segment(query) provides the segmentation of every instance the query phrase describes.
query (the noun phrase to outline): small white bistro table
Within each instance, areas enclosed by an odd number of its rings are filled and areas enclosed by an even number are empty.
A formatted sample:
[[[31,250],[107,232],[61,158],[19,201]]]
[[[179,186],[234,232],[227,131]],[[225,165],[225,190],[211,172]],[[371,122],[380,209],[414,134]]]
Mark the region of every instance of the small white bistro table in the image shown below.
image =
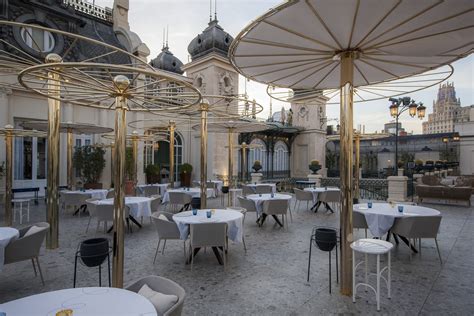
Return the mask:
[[[73,316],[114,315],[141,316],[156,316],[157,314],[155,309],[151,302],[143,296],[131,291],[117,288],[99,287],[88,287],[86,288],[74,288],[42,293],[11,301],[0,305],[0,312],[4,312],[9,316],[40,315],[49,316],[54,316],[59,311],[69,309],[73,310]]]
[[[2,270],[4,263],[4,255],[5,249],[10,242],[11,241],[17,239],[19,236],[19,232],[17,229],[10,227],[0,227],[0,271]]]

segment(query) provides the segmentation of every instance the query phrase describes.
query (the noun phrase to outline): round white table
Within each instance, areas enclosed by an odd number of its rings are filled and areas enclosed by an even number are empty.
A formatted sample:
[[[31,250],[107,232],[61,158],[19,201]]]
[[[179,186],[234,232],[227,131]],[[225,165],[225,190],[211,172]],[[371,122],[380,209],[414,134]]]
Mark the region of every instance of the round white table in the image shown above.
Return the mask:
[[[94,315],[111,315],[148,316],[157,315],[155,308],[148,299],[134,292],[122,289],[102,287],[90,287],[88,288],[74,288],[42,293],[11,301],[4,304],[0,305],[0,310],[10,316],[38,315],[53,316],[60,310],[69,309],[73,310],[73,316]]]
[[[103,189],[92,189],[88,190],[83,190],[85,191],[79,190],[70,191],[68,190],[62,190],[61,193],[66,195],[69,194],[81,194],[89,196],[89,198],[106,199],[106,198],[108,191],[109,190]]]
[[[155,184],[144,184],[138,185],[136,186],[140,189],[147,187],[158,187],[159,189],[159,193],[162,197],[164,195],[167,190],[168,186],[170,186],[170,184],[168,183],[159,183]]]
[[[258,216],[259,218],[262,214],[263,208],[263,202],[267,200],[288,200],[288,201],[292,199],[292,196],[288,194],[284,194],[278,193],[277,194],[273,194],[273,198],[271,194],[255,194],[247,195],[247,197],[246,198],[251,200],[255,202]]]
[[[407,216],[434,216],[441,215],[439,211],[435,209],[413,205],[403,205],[404,209],[402,213],[398,211],[398,204],[395,203],[391,205],[388,203],[373,203],[371,208],[369,210],[367,203],[355,204],[353,207],[353,211],[360,213],[364,215],[369,229],[372,235],[376,237],[381,237],[387,233],[393,225],[396,218]]]
[[[9,243],[13,240],[17,239],[19,236],[19,232],[17,229],[9,227],[0,227],[0,271],[2,270],[4,263],[4,253],[5,249]]]
[[[259,183],[255,184],[247,184],[246,186],[250,187],[254,189],[254,193],[256,189],[256,187],[261,186],[271,186],[272,188],[272,192],[275,193],[276,193],[276,184],[274,183]]]
[[[307,191],[312,193],[313,197],[313,203],[317,203],[319,193],[327,191],[340,191],[340,189],[335,187],[307,187],[309,188],[304,188],[304,191]]]
[[[151,198],[145,197],[125,197],[125,203],[130,209],[130,215],[136,218],[141,217],[147,217],[151,216],[152,212],[151,207]],[[105,205],[112,205],[115,199],[111,198],[109,199],[105,199],[92,202],[99,205],[107,204]]]
[[[205,209],[201,210],[198,210],[197,215],[193,215],[191,210],[173,215],[173,220],[177,223],[181,239],[185,240],[189,234],[189,224],[210,223],[220,223],[224,222],[228,224],[227,234],[230,239],[235,242],[242,242],[243,214],[237,211],[225,209],[216,209],[213,215],[208,219],[206,216],[206,212],[210,209]]]
[[[189,195],[194,198],[195,197],[200,197],[200,188],[182,188],[178,189],[174,189],[168,190],[167,191],[163,196],[162,203],[164,204],[169,202],[169,192],[178,192],[185,193]],[[215,197],[215,193],[214,189],[210,188],[208,188],[206,192],[207,192],[207,197]]]

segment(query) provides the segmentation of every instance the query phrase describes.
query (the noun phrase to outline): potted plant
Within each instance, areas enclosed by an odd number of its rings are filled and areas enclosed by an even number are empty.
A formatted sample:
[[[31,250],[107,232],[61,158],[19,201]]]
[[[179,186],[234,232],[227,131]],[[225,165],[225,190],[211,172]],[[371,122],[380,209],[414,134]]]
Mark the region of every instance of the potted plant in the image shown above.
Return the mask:
[[[128,195],[133,195],[134,191],[134,167],[133,150],[130,146],[126,148],[125,157],[125,178],[126,176],[125,183],[125,194]]]
[[[261,162],[259,160],[255,160],[253,165],[252,168],[257,174],[262,168]]]
[[[145,169],[146,178],[146,182],[149,184],[159,183],[160,181],[160,169],[159,165],[151,164],[149,164]]]
[[[191,164],[187,163],[185,163],[181,165],[180,164],[179,169],[181,185],[185,187],[190,187],[191,185],[191,177],[193,168]]]
[[[76,147],[73,158],[73,163],[77,172],[80,174],[81,180],[83,184],[84,189],[102,189],[102,183],[99,183],[102,172],[105,167],[105,161],[104,157],[105,153],[104,149],[99,147],[85,146],[80,147]]]
[[[436,160],[435,167],[437,170],[441,170],[443,167],[443,162],[439,160],[437,162]]]
[[[317,171],[321,169],[321,166],[318,160],[312,160],[310,163],[309,168],[312,172],[312,174],[316,174]]]

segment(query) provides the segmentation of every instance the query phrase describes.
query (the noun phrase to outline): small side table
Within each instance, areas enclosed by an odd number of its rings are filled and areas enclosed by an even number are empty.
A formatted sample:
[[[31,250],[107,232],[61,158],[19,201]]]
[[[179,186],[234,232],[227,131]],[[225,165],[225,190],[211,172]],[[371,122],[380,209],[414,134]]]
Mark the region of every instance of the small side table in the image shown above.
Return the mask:
[[[373,290],[376,296],[377,307],[377,311],[380,311],[380,279],[384,280],[387,286],[388,292],[388,298],[391,298],[391,256],[390,254],[393,247],[392,243],[378,239],[359,239],[351,244],[350,246],[353,252],[353,293],[352,297],[355,304],[355,296],[358,287],[362,285]],[[368,279],[368,255],[376,255],[376,264],[377,268],[376,277],[376,288],[369,284]],[[356,270],[363,262],[365,265],[365,278],[364,282],[356,283]],[[381,269],[380,264],[380,255],[382,255],[387,253],[387,265]],[[355,257],[356,252],[361,253],[365,255],[365,259],[356,264]],[[387,279],[382,275],[387,270]]]
[[[235,189],[230,189],[229,192],[231,195],[232,202],[232,206],[236,206],[236,200],[238,195],[242,195],[243,190],[242,189],[234,188]]]
[[[26,211],[27,221],[28,223],[29,221],[29,205],[30,199],[12,199],[11,201],[13,204],[13,217],[14,215],[13,221],[16,221],[16,213],[19,213],[19,220],[20,224],[22,224],[23,214],[24,216],[23,211]],[[23,203],[26,203],[26,207],[24,207]]]

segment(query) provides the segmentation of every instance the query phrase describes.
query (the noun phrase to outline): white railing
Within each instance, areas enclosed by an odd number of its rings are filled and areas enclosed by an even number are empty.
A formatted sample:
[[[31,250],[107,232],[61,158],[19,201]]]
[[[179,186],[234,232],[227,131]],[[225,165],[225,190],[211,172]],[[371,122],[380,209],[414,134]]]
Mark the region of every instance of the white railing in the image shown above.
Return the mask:
[[[73,7],[77,11],[87,14],[106,21],[112,22],[112,9],[108,8],[109,7],[104,8],[96,5],[95,4],[85,0],[63,0],[64,3]]]

